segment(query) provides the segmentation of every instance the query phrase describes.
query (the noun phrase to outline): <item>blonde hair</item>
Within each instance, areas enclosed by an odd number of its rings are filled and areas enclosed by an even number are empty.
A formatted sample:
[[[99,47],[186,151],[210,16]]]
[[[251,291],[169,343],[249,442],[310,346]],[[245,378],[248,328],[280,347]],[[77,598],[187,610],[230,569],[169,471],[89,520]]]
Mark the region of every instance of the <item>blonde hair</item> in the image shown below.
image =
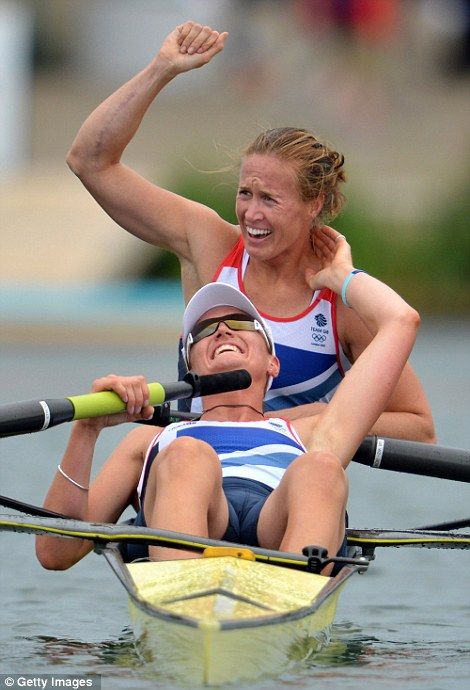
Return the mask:
[[[318,199],[322,200],[322,206],[315,222],[326,222],[338,215],[344,206],[346,199],[338,187],[347,180],[343,168],[344,156],[318,141],[312,133],[307,130],[289,127],[264,130],[246,149],[243,155],[247,156],[255,154],[272,155],[282,160],[290,162],[295,168],[299,192],[303,201],[314,201]]]

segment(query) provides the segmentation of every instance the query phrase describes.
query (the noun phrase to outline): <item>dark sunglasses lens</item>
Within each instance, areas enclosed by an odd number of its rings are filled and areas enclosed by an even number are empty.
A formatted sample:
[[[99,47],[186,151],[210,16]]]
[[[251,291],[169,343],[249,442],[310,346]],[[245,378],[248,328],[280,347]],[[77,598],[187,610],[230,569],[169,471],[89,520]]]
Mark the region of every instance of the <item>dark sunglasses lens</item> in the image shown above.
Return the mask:
[[[192,333],[193,339],[193,344],[198,342],[203,339],[213,334],[216,330],[218,326],[218,322],[214,322],[201,328],[197,327]]]
[[[241,315],[228,315],[225,317],[205,320],[195,325],[192,332],[193,344],[215,333],[220,323],[225,323],[229,329],[237,331],[252,331],[256,330],[254,322],[249,316]]]

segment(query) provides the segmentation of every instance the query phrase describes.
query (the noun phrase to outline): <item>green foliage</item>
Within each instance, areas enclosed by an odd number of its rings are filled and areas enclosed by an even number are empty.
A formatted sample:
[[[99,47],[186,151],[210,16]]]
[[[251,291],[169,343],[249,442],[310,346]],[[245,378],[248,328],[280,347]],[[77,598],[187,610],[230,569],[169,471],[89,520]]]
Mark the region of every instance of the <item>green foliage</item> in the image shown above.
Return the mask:
[[[174,253],[164,250],[153,248],[148,262],[145,268],[142,272],[141,277],[144,280],[154,279],[163,280],[180,280],[180,264],[178,258]]]
[[[369,218],[366,211],[352,204],[333,225],[346,235],[353,249],[355,264],[363,268],[393,287],[416,308],[431,313],[470,313],[470,234],[468,224],[470,213],[470,201],[466,195],[452,199],[451,208],[443,208],[442,213],[426,223],[418,221],[409,224],[406,228],[386,219],[378,226],[377,221]]]

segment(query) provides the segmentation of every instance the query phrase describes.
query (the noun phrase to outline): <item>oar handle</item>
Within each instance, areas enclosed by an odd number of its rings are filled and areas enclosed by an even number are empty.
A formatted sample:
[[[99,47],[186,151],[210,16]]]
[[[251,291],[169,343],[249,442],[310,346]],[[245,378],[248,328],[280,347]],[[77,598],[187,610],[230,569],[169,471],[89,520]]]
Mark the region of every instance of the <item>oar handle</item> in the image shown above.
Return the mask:
[[[72,404],[74,409],[73,420],[85,419],[105,415],[110,415],[126,411],[126,405],[116,392],[109,391],[73,396],[67,398]],[[159,383],[156,382],[148,384],[149,392],[149,405],[160,405],[167,399],[164,386]],[[185,389],[190,386],[186,384]],[[190,391],[192,394],[192,387]]]

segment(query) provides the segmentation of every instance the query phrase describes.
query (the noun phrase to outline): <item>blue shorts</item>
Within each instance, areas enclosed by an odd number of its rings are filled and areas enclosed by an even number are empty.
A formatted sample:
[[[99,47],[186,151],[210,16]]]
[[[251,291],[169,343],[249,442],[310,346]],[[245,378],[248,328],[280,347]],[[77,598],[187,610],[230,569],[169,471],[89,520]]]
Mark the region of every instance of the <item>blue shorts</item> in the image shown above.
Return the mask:
[[[119,549],[121,553],[123,560],[127,563],[140,559],[147,559],[149,556],[147,544],[137,543],[127,543],[123,542],[119,544]],[[147,527],[143,510],[141,507],[135,518],[126,522],[125,524],[130,524],[136,527]]]
[[[261,510],[273,489],[260,482],[254,480],[234,477],[224,477],[223,482],[223,489],[228,502],[229,516],[228,526],[222,540],[250,546],[258,546],[257,533],[257,526]]]

